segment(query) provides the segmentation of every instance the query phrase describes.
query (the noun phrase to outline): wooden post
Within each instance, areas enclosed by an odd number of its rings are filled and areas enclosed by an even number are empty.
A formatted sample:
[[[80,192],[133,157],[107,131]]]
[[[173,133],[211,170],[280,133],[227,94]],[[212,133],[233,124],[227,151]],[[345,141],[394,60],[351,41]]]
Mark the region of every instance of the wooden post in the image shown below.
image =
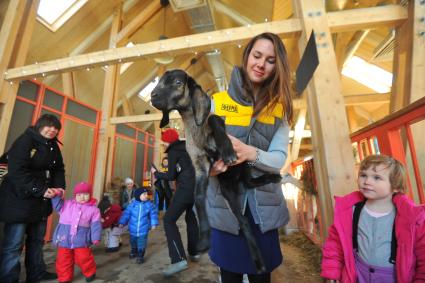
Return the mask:
[[[333,222],[333,196],[347,194],[355,189],[354,159],[351,146],[343,98],[341,91],[341,83],[330,31],[323,1],[317,0],[294,0],[293,3],[297,16],[301,21],[302,33],[300,39],[300,49],[304,49],[313,28],[315,33],[320,64],[316,70],[313,78],[308,87],[307,96],[307,102],[312,134],[315,173],[317,177],[323,228],[327,228]],[[324,231],[325,236],[328,231]]]
[[[96,166],[93,189],[94,188],[93,194],[96,198],[100,199],[106,185],[111,181],[113,148],[113,140],[115,132],[115,126],[110,124],[110,118],[115,116],[116,110],[115,106],[117,97],[118,81],[120,73],[120,64],[110,66],[106,71],[102,101],[102,112],[99,130],[99,137],[98,141]],[[122,23],[122,1],[115,10],[111,31],[109,48],[115,48],[116,36],[120,31]]]
[[[18,83],[10,84],[3,80],[4,73],[8,66],[15,67],[23,66],[27,55],[32,34],[36,18],[36,12],[39,4],[39,0],[33,1],[27,1],[11,0],[0,32],[0,53],[2,56],[0,59],[0,97],[4,105],[2,105],[0,125],[0,152],[3,153],[6,149],[5,147],[14,106],[19,85]]]
[[[303,136],[305,125],[307,108],[302,108],[304,109],[300,109],[298,114],[297,121],[294,127],[294,135],[292,143],[291,151],[291,155],[292,161],[294,161],[299,158],[298,157],[299,152],[301,143]]]
[[[66,73],[62,73],[63,92],[68,96],[73,98],[75,99],[77,95],[76,94],[76,85],[75,76],[74,72],[68,72]]]

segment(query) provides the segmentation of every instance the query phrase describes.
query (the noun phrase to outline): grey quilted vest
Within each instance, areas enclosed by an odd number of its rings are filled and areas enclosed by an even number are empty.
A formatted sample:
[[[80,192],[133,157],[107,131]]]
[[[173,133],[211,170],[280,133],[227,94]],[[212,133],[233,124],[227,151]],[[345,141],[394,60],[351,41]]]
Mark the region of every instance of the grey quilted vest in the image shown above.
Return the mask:
[[[244,213],[247,202],[255,222],[263,233],[282,226],[288,223],[289,219],[289,214],[280,184],[268,184],[263,186],[248,190],[244,193],[240,190],[239,200]],[[236,218],[229,208],[220,191],[217,177],[210,177],[206,204],[210,226],[216,229],[237,235],[240,228]],[[238,138],[245,143],[252,145],[266,152],[275,133],[279,127],[287,126],[285,122],[281,119],[276,118],[274,124],[264,124],[252,118],[249,126],[226,125],[226,129],[228,133]],[[239,104],[246,106],[253,105],[248,101],[243,99],[241,95],[239,70],[235,68],[232,73],[232,77],[228,92],[231,98]],[[265,173],[252,167],[252,175],[255,177]],[[244,185],[239,183],[240,188]]]

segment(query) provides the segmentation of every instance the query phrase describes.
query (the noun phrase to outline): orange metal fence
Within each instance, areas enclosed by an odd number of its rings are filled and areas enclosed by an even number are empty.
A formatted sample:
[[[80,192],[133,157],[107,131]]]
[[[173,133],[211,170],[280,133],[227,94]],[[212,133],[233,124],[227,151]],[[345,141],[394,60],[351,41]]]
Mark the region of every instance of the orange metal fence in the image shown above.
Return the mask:
[[[408,194],[416,203],[425,203],[424,185],[425,171],[425,98],[423,98],[405,108],[390,115],[385,118],[366,127],[352,134],[351,139],[356,156],[358,161],[371,154],[384,154],[392,156],[404,164],[408,173]]]
[[[425,194],[423,185],[425,182],[425,97],[403,109],[392,114],[383,119],[372,124],[352,134],[351,139],[353,147],[353,151],[356,157],[356,164],[359,164],[362,159],[371,154],[384,154],[389,155],[397,159],[405,165],[407,173],[408,183],[408,195],[417,203],[425,204]],[[305,187],[299,191],[298,196],[297,214],[298,226],[306,235],[316,243],[321,243],[323,232],[326,227],[322,227],[320,209],[320,201],[315,193],[318,190],[313,168],[313,159],[304,161],[300,161],[292,163],[292,169],[295,175]]]

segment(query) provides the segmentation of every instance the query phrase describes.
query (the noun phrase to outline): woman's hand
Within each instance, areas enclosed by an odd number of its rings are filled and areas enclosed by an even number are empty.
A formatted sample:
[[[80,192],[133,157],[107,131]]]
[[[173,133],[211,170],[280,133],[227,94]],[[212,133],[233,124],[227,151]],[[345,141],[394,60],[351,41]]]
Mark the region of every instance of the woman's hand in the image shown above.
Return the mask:
[[[217,160],[212,166],[210,172],[210,176],[216,176],[226,171],[228,167],[228,166],[224,164],[223,160]]]
[[[43,196],[45,198],[51,198],[55,197],[56,193],[56,192],[54,188],[48,188],[45,192]]]
[[[257,152],[256,148],[250,145],[245,144],[235,137],[230,135],[228,135],[229,138],[232,143],[234,150],[236,153],[238,159],[237,160],[235,164],[231,164],[233,165],[241,163],[245,161],[255,161],[257,157]]]

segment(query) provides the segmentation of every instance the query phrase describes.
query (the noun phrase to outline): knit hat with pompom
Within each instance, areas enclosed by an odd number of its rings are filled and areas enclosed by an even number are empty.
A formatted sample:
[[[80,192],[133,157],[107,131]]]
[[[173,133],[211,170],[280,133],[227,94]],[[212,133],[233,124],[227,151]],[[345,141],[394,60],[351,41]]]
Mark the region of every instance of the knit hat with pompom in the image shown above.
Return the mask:
[[[171,128],[162,132],[161,137],[161,139],[163,142],[170,143],[170,144],[173,143],[179,139],[179,135],[177,131],[175,129]]]

